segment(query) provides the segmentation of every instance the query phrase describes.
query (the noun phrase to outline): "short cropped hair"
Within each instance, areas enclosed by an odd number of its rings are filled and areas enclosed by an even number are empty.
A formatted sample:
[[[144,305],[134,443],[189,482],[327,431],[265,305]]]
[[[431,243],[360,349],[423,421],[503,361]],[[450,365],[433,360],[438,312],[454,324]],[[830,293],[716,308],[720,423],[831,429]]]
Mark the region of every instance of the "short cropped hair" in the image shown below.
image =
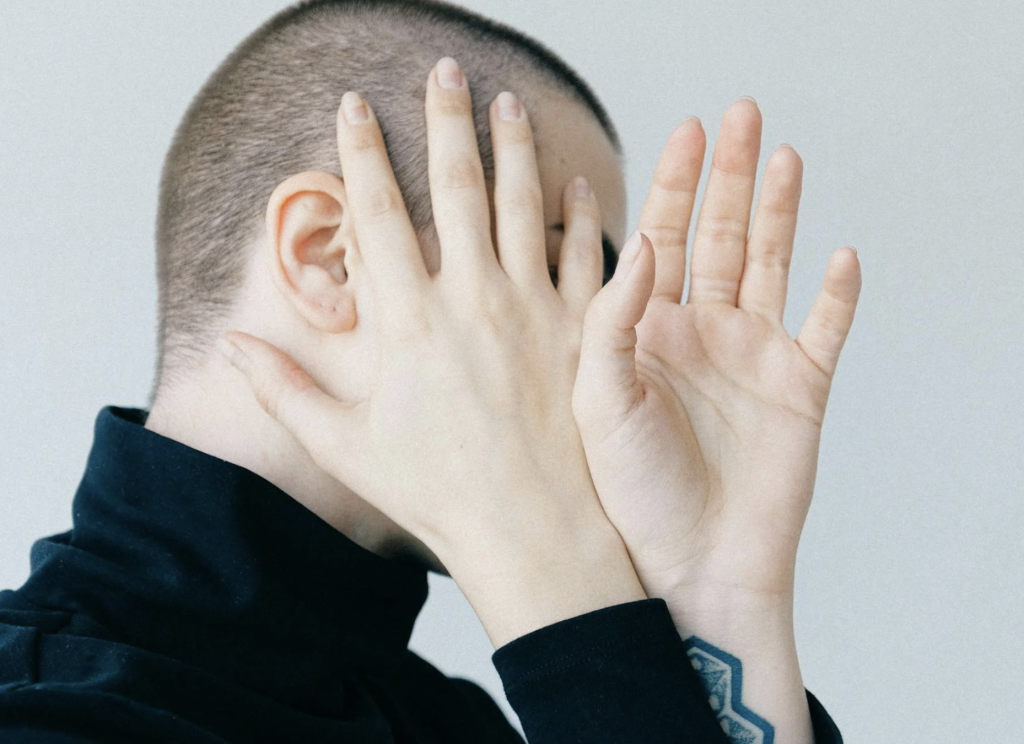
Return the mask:
[[[589,87],[562,60],[538,42],[510,28],[453,5],[431,0],[311,0],[283,10],[248,37],[218,68],[195,97],[178,128],[166,159],[161,180],[156,235],[160,310],[157,373],[154,396],[168,376],[185,369],[208,349],[242,284],[251,244],[262,235],[266,203],[275,187],[293,173],[319,169],[341,176],[335,140],[335,116],[343,92],[358,90],[373,107],[381,126],[393,168],[414,227],[422,235],[432,225],[423,105],[427,74],[441,56],[456,57],[470,79],[478,139],[487,178],[493,175],[487,111],[491,101],[501,90],[513,90],[529,109],[535,88],[559,91],[592,111],[618,153],[619,140],[607,113]]]

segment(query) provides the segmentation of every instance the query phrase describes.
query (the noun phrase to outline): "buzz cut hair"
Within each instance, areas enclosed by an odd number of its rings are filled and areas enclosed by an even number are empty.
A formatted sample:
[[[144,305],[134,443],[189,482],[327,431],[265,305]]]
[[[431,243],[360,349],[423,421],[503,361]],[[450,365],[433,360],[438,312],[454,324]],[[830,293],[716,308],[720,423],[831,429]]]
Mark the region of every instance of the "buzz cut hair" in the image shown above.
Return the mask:
[[[396,178],[414,228],[421,237],[433,227],[427,170],[426,127],[423,105],[427,75],[441,56],[455,57],[471,82],[476,133],[487,178],[494,177],[487,108],[499,91],[512,90],[528,107],[554,90],[592,111],[617,153],[621,154],[619,138],[607,113],[588,85],[551,50],[516,30],[459,7],[434,0],[308,0],[281,11],[244,40],[215,71],[195,97],[177,129],[165,161],[160,185],[156,238],[159,303],[158,356],[153,395],[206,354],[242,286],[253,243],[263,234],[266,203],[279,182],[300,171],[321,170],[341,176],[335,137],[335,118],[342,94],[351,89],[360,92],[371,105],[380,124]]]

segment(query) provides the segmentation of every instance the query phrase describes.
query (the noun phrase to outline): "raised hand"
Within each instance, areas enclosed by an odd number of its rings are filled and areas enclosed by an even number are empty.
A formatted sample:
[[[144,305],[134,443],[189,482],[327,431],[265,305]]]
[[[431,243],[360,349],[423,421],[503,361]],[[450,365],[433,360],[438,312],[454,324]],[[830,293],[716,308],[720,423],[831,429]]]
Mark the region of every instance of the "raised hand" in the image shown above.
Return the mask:
[[[695,233],[688,300],[681,304],[686,267],[686,238],[704,155],[705,138],[698,120],[685,121],[673,134],[661,158],[635,234],[624,249],[614,278],[593,301],[587,313],[574,405],[591,472],[606,513],[622,535],[647,594],[667,599],[681,633],[711,641],[741,656],[758,706],[782,721],[783,740],[805,740],[810,731],[792,636],[793,573],[799,538],[812,497],[822,422],[838,358],[853,320],[861,282],[857,254],[847,247],[832,254],[823,288],[797,338],[792,339],[782,324],[801,186],[802,161],[792,147],[779,147],[768,160],[752,228],[749,224],[760,147],[761,117],[754,101],[740,99],[725,112]]]
[[[439,557],[471,601],[496,647],[533,629],[598,608],[645,597],[620,538],[604,516],[592,485],[570,406],[584,311],[600,284],[594,266],[600,240],[599,212],[593,195],[566,190],[561,292],[550,282],[534,143],[527,114],[511,93],[499,96],[490,109],[496,179],[494,188],[497,246],[492,243],[488,197],[475,135],[468,82],[453,60],[445,59],[429,75],[426,99],[431,197],[441,252],[441,271],[430,276],[389,163],[380,129],[369,105],[353,92],[344,96],[338,118],[339,151],[359,249],[345,259],[351,281],[369,280],[380,357],[367,395],[355,400],[335,400],[282,351],[246,334],[228,333],[226,354],[243,370],[263,407],[299,440],[319,465],[426,544]],[[596,253],[593,262],[579,260],[589,246]]]

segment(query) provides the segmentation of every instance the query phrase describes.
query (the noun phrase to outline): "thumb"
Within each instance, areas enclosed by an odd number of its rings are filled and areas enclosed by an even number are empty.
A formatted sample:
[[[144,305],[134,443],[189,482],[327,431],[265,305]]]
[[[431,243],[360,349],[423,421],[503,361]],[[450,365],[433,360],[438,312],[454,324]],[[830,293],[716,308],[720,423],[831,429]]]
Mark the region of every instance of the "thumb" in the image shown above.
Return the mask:
[[[624,411],[633,407],[642,394],[636,375],[635,356],[637,337],[635,327],[643,317],[654,287],[655,269],[653,245],[646,235],[636,230],[623,248],[613,279],[592,299],[585,315],[579,368],[574,396],[574,408],[581,413],[592,407],[607,409],[609,405]]]
[[[350,445],[356,438],[349,434],[353,425],[351,408],[336,400],[320,389],[310,375],[292,358],[276,347],[258,338],[242,332],[232,331],[218,338],[217,346],[222,355],[245,376],[254,395],[262,408],[291,433],[319,466],[339,479],[345,480],[338,470],[343,458],[338,455],[352,451]]]

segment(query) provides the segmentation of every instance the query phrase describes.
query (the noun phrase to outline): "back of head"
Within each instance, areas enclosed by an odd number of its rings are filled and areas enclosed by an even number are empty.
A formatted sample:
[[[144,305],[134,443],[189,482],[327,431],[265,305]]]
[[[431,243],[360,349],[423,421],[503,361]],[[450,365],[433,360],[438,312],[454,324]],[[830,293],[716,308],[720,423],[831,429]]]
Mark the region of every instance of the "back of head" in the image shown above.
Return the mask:
[[[528,108],[553,90],[577,100],[592,111],[617,149],[617,138],[605,112],[587,86],[559,59],[532,39],[457,7],[437,2],[408,0],[311,0],[283,11],[246,39],[215,72],[195,98],[178,129],[164,166],[158,215],[157,240],[160,317],[157,389],[207,351],[243,282],[251,247],[263,234],[266,202],[280,181],[301,171],[320,170],[341,175],[335,140],[335,115],[343,92],[356,89],[368,99],[381,125],[395,173],[415,228],[424,236],[432,224],[427,171],[426,133],[423,103],[427,74],[442,55],[456,57],[471,81],[478,139],[488,179],[492,171],[487,106],[501,90],[513,90]]]

